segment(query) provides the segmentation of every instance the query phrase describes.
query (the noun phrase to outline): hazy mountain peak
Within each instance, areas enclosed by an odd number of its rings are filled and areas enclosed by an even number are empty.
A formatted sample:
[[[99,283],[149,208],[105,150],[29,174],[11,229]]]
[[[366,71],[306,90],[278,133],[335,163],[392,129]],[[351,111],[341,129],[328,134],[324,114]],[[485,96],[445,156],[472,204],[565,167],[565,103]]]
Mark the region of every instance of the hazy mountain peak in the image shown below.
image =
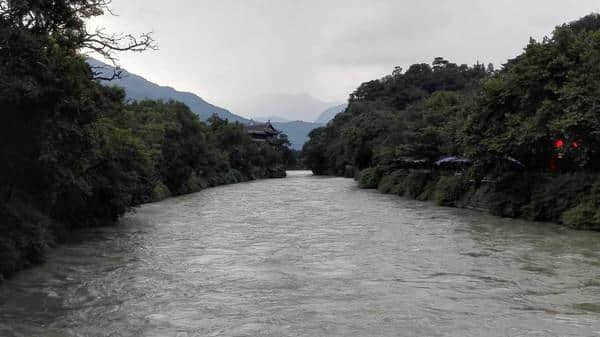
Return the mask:
[[[246,124],[248,120],[240,116],[234,114],[227,110],[209,103],[194,93],[178,91],[172,87],[159,85],[149,81],[138,75],[130,73],[123,69],[122,70],[121,78],[110,81],[101,81],[103,84],[111,86],[119,86],[124,88],[129,99],[138,100],[148,99],[171,100],[179,101],[184,103],[204,121],[215,114],[222,118],[231,121],[238,121]],[[113,75],[114,67],[92,58],[88,58],[87,62],[90,66],[95,67],[94,71],[104,74],[107,78]]]
[[[306,93],[287,94],[279,93],[271,93],[267,94],[263,94],[238,101],[233,106],[235,111],[246,116],[269,116],[272,118],[276,118],[288,120],[298,120],[311,121],[316,119],[322,111],[340,103],[331,103],[325,102]]]
[[[347,104],[342,104],[329,108],[322,112],[319,116],[315,121],[315,123],[320,123],[325,124],[329,122],[331,120],[339,113],[345,110],[347,106]]]
[[[266,121],[275,122],[290,122],[290,120],[288,119],[276,116],[269,116],[265,117],[253,117],[252,119],[256,121],[263,122],[268,122]]]

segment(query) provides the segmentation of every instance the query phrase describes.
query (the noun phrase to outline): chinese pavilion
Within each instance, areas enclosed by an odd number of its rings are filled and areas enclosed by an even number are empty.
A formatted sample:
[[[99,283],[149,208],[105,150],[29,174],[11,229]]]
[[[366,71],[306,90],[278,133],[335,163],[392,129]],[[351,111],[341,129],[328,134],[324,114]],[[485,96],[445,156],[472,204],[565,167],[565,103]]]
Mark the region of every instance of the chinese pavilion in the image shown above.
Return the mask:
[[[257,123],[251,120],[249,124],[246,127],[247,132],[251,137],[254,141],[261,142],[269,141],[278,136],[281,132],[275,129],[269,121],[265,123]]]

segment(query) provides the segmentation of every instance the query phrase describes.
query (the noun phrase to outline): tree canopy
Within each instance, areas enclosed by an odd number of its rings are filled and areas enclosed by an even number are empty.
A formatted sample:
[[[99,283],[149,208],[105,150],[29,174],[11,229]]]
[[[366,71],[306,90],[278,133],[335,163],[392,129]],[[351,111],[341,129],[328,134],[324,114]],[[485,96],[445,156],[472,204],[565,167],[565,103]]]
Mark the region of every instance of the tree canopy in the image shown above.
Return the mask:
[[[460,66],[437,56],[431,64],[413,64],[405,72],[397,66],[389,76],[361,84],[350,96],[348,108],[325,127],[312,132],[301,153],[306,164],[315,173],[358,177],[360,187],[377,187],[384,191],[421,199],[435,199],[442,205],[453,205],[470,190],[475,192],[484,181],[494,183],[475,196],[490,195],[489,209],[496,215],[523,216],[532,220],[563,222],[573,227],[600,229],[600,75],[600,14],[591,14],[576,21],[556,27],[551,35],[539,41],[531,39],[522,54],[510,60],[498,71],[493,65]],[[453,163],[445,170],[438,166],[440,162]]]
[[[598,14],[591,14],[577,21],[556,27],[552,35],[540,41],[531,40],[521,55],[507,62],[501,70],[497,70],[491,65],[458,65],[437,56],[431,64],[414,64],[404,72],[398,66],[389,76],[361,84],[350,96],[348,108],[324,129],[314,132],[303,150],[308,166],[320,173],[341,174],[349,164],[358,170],[402,158],[426,159],[430,161],[443,155],[459,155],[484,163],[498,162],[497,158],[512,157],[523,163],[528,170],[543,172],[551,169],[550,162],[558,153],[564,171],[595,171],[599,169],[600,95],[600,20]],[[559,148],[555,146],[559,140],[565,144]]]
[[[61,238],[71,229],[110,223],[139,203],[159,200],[168,196],[197,191],[206,187],[252,179],[285,175],[284,168],[288,152],[285,136],[270,143],[254,143],[241,124],[228,122],[215,117],[207,123],[202,122],[183,103],[154,101],[126,102],[123,89],[105,87],[99,83],[98,74],[86,64],[83,51],[94,51],[115,62],[117,51],[141,51],[154,48],[154,42],[148,33],[140,36],[107,34],[104,30],[86,31],[86,20],[109,11],[107,0],[0,0],[0,154],[0,276],[43,260],[46,248]]]

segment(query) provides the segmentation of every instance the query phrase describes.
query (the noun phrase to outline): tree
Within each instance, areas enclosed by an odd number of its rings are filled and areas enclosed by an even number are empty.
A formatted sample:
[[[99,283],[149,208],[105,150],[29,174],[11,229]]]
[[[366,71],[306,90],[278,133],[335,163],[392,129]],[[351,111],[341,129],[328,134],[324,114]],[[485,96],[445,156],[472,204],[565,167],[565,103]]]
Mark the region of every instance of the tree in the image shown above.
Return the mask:
[[[2,236],[0,248],[1,259],[9,262],[0,264],[0,273],[6,273],[42,259],[44,249],[53,240],[51,226],[57,223],[66,228],[93,224],[105,219],[113,219],[132,206],[132,181],[137,181],[137,168],[122,158],[138,159],[135,140],[120,134],[111,125],[102,123],[103,114],[113,110],[122,111],[124,94],[104,88],[93,80],[94,75],[79,52],[85,49],[97,49],[112,58],[112,52],[129,50],[140,51],[154,46],[149,35],[138,39],[86,32],[85,20],[93,16],[101,15],[107,8],[108,2],[100,0],[0,0],[0,144],[0,232]]]
[[[547,170],[556,151],[554,145],[557,139],[569,139],[569,146],[561,150],[566,159],[572,162],[571,169],[595,170],[600,168],[599,154],[600,144],[597,136],[600,132],[598,87],[600,75],[598,65],[600,61],[600,32],[597,15],[593,14],[573,23],[557,27],[551,37],[538,41],[531,39],[523,54],[508,62],[504,69],[484,81],[475,112],[469,119],[466,131],[469,154],[482,159],[486,157],[511,156],[517,158],[532,170]]]
[[[449,62],[442,57],[436,57],[432,63],[433,69],[434,71],[438,71],[444,69],[447,65],[448,67]]]

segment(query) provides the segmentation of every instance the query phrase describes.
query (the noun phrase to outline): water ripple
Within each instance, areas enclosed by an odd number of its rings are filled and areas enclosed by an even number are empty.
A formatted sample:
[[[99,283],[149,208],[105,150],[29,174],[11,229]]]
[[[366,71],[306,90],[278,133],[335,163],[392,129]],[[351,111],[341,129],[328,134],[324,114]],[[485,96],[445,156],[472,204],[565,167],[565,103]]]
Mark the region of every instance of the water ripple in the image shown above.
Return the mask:
[[[124,218],[118,226],[80,232],[81,240],[56,249],[46,264],[21,273],[0,286],[0,336],[397,336],[599,336],[600,330],[600,234],[573,231],[552,225],[498,218],[471,211],[446,208],[358,189],[351,179],[314,177],[304,172],[291,172],[288,178],[225,186],[144,206]]]

